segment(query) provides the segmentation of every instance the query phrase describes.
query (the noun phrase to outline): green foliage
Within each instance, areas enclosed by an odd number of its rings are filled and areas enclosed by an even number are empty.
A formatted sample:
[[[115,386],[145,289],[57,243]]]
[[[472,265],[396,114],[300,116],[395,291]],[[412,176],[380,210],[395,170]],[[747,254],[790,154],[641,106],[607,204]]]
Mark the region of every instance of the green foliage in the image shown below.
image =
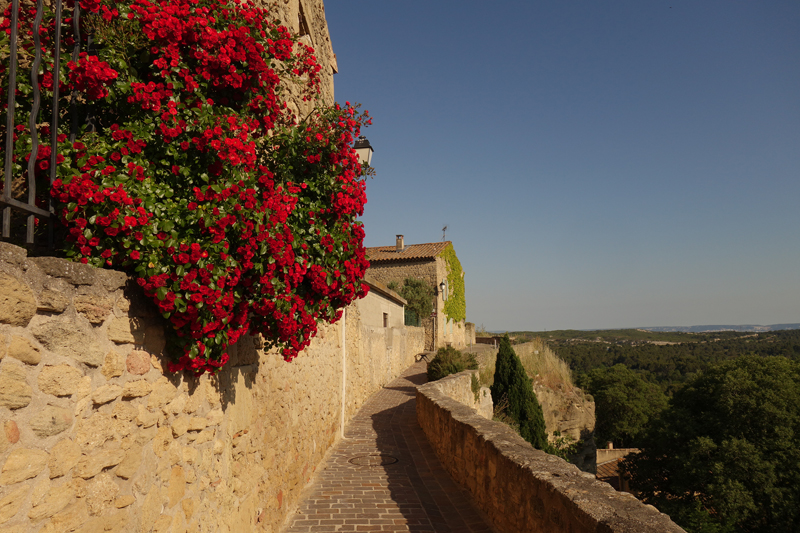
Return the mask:
[[[713,364],[751,353],[762,356],[781,355],[791,359],[800,360],[800,330],[785,330],[755,333],[732,332],[688,333],[667,332],[662,333],[633,330],[587,332],[573,331],[549,332],[542,334],[554,351],[569,364],[577,377],[595,368],[623,364],[638,373],[646,374],[670,395],[684,383],[693,378]],[[672,342],[676,344],[659,345],[652,342]]]
[[[537,449],[546,449],[548,446],[542,409],[533,391],[531,383],[519,358],[514,351],[507,334],[501,341],[496,362],[494,380],[491,389],[492,397],[495,402],[501,403],[505,399],[508,403],[507,414],[519,424],[519,434]]]
[[[440,255],[446,262],[448,274],[447,273],[448,296],[444,304],[443,312],[450,319],[458,322],[466,319],[465,283],[462,276],[463,270],[451,243],[442,251]]]
[[[412,326],[419,326],[422,320],[430,315],[433,311],[434,292],[432,287],[422,279],[410,277],[405,279],[402,286],[398,287],[395,282],[389,284],[389,288],[398,292],[407,301],[405,317],[405,324]]]
[[[639,375],[621,364],[608,368],[595,368],[581,378],[578,385],[594,397],[596,409],[596,437],[598,446],[604,447],[607,442],[612,441],[619,447],[635,447],[637,443],[636,439],[646,427],[650,419],[660,413],[667,405],[667,398],[658,385],[646,381]]]
[[[643,499],[669,514],[689,531],[718,532],[794,533],[800,520],[800,378],[800,363],[781,357],[759,357],[747,355],[711,367],[676,392],[667,409],[651,425],[641,442],[642,453],[628,457],[624,464],[632,479],[632,487],[641,493]]]
[[[559,457],[567,461],[570,461],[571,456],[577,453],[578,451],[584,444],[582,440],[577,440],[577,441],[568,435],[563,435],[558,431],[553,432],[553,439],[548,444],[548,446],[545,450],[546,452]]]
[[[471,389],[473,393],[475,401],[478,402],[480,399],[480,390],[481,386],[477,375],[473,374],[471,377]]]
[[[439,349],[436,355],[428,365],[427,370],[428,381],[436,381],[448,375],[460,372],[466,370],[475,370],[479,367],[474,354],[470,353],[463,353],[450,346]]]

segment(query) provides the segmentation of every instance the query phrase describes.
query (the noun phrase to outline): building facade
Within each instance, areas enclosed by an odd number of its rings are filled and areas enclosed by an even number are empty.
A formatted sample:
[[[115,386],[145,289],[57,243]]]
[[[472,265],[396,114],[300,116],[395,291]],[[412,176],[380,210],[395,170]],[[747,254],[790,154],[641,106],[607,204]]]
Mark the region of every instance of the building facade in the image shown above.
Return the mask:
[[[433,315],[421,318],[421,324],[425,330],[425,350],[435,350],[441,347],[450,345],[462,349],[470,341],[467,337],[465,319],[464,273],[456,256],[451,241],[432,243],[405,245],[403,236],[398,234],[395,246],[371,247],[367,249],[367,256],[371,265],[367,272],[371,278],[387,285],[393,282],[401,286],[407,278],[417,278],[429,283],[435,292]]]

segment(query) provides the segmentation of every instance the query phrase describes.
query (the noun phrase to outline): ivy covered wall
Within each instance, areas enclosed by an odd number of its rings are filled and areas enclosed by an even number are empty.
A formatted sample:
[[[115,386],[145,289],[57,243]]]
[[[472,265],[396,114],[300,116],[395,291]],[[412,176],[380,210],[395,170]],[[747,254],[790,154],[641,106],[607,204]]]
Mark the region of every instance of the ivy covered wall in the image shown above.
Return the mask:
[[[464,274],[461,265],[451,243],[439,255],[444,259],[447,267],[447,280],[448,292],[443,311],[446,316],[457,323],[466,319],[466,308]]]

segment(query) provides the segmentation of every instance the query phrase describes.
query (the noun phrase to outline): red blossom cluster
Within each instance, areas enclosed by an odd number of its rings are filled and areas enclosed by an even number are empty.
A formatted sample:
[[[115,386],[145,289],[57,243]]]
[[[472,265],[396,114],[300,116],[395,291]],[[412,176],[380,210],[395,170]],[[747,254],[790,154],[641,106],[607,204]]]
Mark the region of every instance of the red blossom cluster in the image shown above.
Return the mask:
[[[298,42],[285,27],[271,23],[267,12],[248,1],[188,0],[81,0],[83,23],[103,20],[108,33],[95,36],[92,54],[82,53],[79,62],[67,64],[67,92],[77,88],[99,127],[69,144],[63,134],[59,137],[59,172],[51,193],[67,233],[68,255],[83,263],[129,270],[174,330],[169,344],[176,349],[170,371],[215,372],[228,360],[227,349],[245,333],[259,333],[289,361],[310,343],[320,322],[336,322],[343,307],[367,292],[361,280],[368,265],[363,248],[364,231],[358,219],[366,202],[362,168],[351,145],[369,118],[349,105],[317,106],[312,114],[299,120],[289,112],[281,81],[294,76],[307,90],[303,97],[312,100],[319,91],[319,66],[311,49]],[[41,146],[37,160],[49,155],[49,146]],[[42,84],[43,92],[52,88],[52,76]],[[126,37],[140,48],[130,51]]]

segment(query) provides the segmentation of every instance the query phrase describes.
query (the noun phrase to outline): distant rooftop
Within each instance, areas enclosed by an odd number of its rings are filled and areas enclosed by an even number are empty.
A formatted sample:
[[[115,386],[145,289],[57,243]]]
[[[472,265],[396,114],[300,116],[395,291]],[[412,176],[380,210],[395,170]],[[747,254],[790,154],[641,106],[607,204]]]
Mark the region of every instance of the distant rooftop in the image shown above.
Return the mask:
[[[400,261],[416,261],[429,259],[433,259],[449,245],[452,241],[442,241],[444,242],[429,243],[408,245],[398,252],[396,246],[392,246],[370,247],[366,248],[366,254],[369,261],[373,263]]]

